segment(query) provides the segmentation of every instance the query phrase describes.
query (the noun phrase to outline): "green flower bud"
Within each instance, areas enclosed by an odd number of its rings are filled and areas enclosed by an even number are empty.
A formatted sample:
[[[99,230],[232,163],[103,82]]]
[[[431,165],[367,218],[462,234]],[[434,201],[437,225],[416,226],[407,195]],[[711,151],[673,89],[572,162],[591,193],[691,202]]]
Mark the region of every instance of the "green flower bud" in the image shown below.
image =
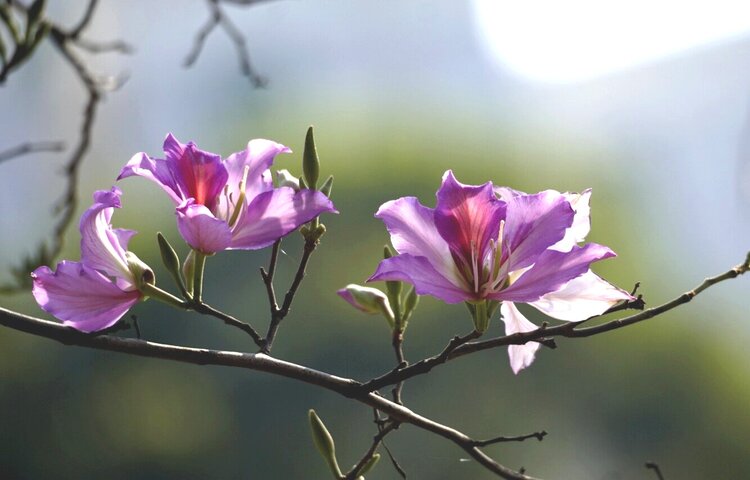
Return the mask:
[[[375,453],[365,464],[362,468],[358,473],[361,476],[358,478],[364,478],[363,476],[371,471],[378,463],[380,459],[380,454]]]
[[[313,409],[310,409],[308,413],[311,431],[314,444],[321,455],[328,465],[335,478],[340,478],[343,476],[337,461],[335,453],[335,445],[334,440],[322,421]]]
[[[388,298],[382,291],[374,288],[361,286],[356,284],[350,284],[336,293],[353,306],[361,311],[371,314],[375,314],[379,313],[384,316],[392,329],[395,323],[395,317]]]
[[[178,255],[173,248],[162,234],[158,231],[157,238],[162,260],[168,272],[173,278],[175,282],[178,286],[184,297],[188,298],[189,296],[186,289],[185,283],[180,270],[180,263]]]
[[[310,189],[316,189],[317,183],[319,176],[319,171],[320,165],[313,134],[313,128],[311,125],[307,131],[303,156],[303,166],[304,178],[307,184]]]
[[[405,324],[409,319],[413,313],[417,306],[419,302],[419,296],[416,292],[414,287],[412,287],[407,294],[406,298],[404,302],[403,321]]]
[[[186,290],[188,294],[192,295],[194,289],[195,267],[195,251],[191,249],[183,264],[182,268],[182,272],[185,280],[185,284]]]
[[[476,331],[480,333],[485,333],[489,326],[489,318],[487,302],[486,300],[482,300],[477,302],[470,304],[470,311],[474,312],[472,315]]]

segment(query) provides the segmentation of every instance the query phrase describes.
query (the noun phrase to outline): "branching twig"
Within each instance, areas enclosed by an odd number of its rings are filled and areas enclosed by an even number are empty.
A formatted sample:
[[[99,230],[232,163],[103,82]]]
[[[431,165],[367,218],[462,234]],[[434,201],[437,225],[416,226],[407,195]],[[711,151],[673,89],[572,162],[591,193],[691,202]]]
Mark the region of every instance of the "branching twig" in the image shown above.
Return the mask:
[[[358,462],[354,465],[350,471],[345,474],[343,480],[355,480],[359,475],[359,473],[368,461],[370,461],[383,440],[389,433],[398,428],[399,424],[398,422],[389,422],[384,426],[379,426],[379,431],[373,438],[371,446]]]
[[[269,353],[272,348],[274,340],[281,322],[288,314],[297,291],[306,274],[306,268],[310,258],[320,241],[316,239],[314,240],[306,240],[303,249],[303,254],[296,273],[291,285],[284,298],[283,304],[278,308],[275,295],[273,288],[273,274],[275,270],[278,254],[278,242],[274,246],[268,273],[261,269],[261,274],[267,289],[271,311],[271,318],[265,339],[261,348],[264,353]]]
[[[482,447],[498,443],[511,442],[520,442],[524,441],[528,439],[535,438],[539,441],[542,441],[544,437],[549,434],[543,430],[539,432],[534,432],[529,434],[517,436],[501,436],[486,440],[480,441],[475,441],[475,446]]]
[[[91,336],[56,323],[20,314],[0,307],[0,324],[16,330],[55,340],[67,345],[75,345],[142,356],[203,365],[218,365],[266,372],[324,388],[377,409],[400,423],[409,424],[449,440],[458,446],[485,468],[502,478],[514,480],[535,480],[530,477],[503,466],[481,451],[475,444],[476,440],[459,431],[420,415],[405,407],[374,393],[363,392],[358,382],[271,357],[261,353],[256,354],[185,347],[107,335]]]
[[[4,151],[0,152],[0,163],[24,155],[31,153],[44,152],[62,152],[65,148],[65,143],[60,141],[41,141],[39,142],[27,142],[8,149]]]
[[[451,349],[446,356],[444,351],[439,355],[422,360],[403,369],[397,369],[364,383],[363,388],[373,391],[426,373],[436,366],[456,358],[479,351],[510,345],[524,344],[530,341],[545,342],[556,336],[571,338],[583,338],[617,329],[652,318],[688,302],[703,291],[715,284],[741,275],[750,270],[750,252],[743,263],[719,275],[705,279],[699,286],[660,306],[645,310],[641,313],[610,321],[599,325],[582,328],[576,328],[580,323],[571,322],[552,327],[546,327],[523,333],[518,333],[481,341],[467,342]]]
[[[654,470],[654,471],[657,476],[658,480],[664,480],[664,478],[661,472],[659,467],[657,463],[651,462],[646,462],[644,466],[648,469]]]
[[[30,280],[29,272],[40,265],[50,264],[59,254],[63,248],[66,232],[73,220],[78,201],[77,189],[80,166],[90,147],[94,121],[103,90],[113,90],[120,87],[120,82],[110,82],[105,85],[93,75],[87,66],[76,54],[70,46],[81,43],[80,36],[91,22],[98,0],[90,0],[82,18],[72,30],[66,30],[50,21],[45,21],[49,32],[48,37],[66,62],[72,67],[79,81],[85,89],[87,96],[77,142],[64,166],[63,172],[66,180],[63,194],[54,207],[54,213],[60,216],[54,225],[51,239],[43,243],[38,249],[37,253],[25,259],[23,263],[12,269],[17,283],[0,287],[0,293],[12,293],[28,288]],[[13,6],[24,11],[27,7],[15,2]]]
[[[233,43],[235,47],[242,74],[250,80],[255,88],[261,88],[267,85],[267,80],[256,72],[251,62],[250,57],[245,38],[238,28],[235,26],[221,8],[218,0],[207,0],[210,11],[210,17],[203,27],[196,34],[193,47],[185,59],[183,65],[189,68],[196,62],[208,37],[218,25],[221,27],[229,38]],[[262,0],[254,0],[256,1],[233,2],[244,5],[250,5],[261,3]]]

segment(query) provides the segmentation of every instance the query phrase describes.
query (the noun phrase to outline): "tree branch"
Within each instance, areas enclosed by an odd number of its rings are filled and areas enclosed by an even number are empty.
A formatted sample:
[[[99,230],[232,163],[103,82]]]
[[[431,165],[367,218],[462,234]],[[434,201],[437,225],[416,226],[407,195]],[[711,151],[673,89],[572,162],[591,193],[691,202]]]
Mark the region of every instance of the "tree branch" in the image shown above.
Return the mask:
[[[42,141],[38,142],[26,142],[16,146],[0,152],[0,163],[24,155],[31,153],[44,152],[62,152],[65,148],[65,143],[60,141]]]
[[[433,368],[450,360],[476,352],[511,345],[525,344],[530,341],[544,342],[548,343],[553,337],[584,338],[617,329],[649,319],[664,313],[690,301],[696,296],[708,288],[720,282],[738,277],[750,270],[750,252],[744,262],[719,275],[707,278],[697,287],[662,305],[645,310],[641,313],[610,321],[596,326],[581,328],[575,328],[582,322],[571,322],[552,327],[545,326],[529,332],[513,334],[486,340],[473,342],[466,342],[440,354],[420,361],[402,369],[396,369],[363,384],[362,388],[371,391],[401,382],[415,376],[427,373]]]
[[[544,437],[549,434],[543,430],[539,432],[535,432],[528,434],[524,435],[507,437],[508,436],[501,436],[486,440],[480,441],[475,441],[475,446],[482,447],[498,443],[513,442],[521,442],[531,438],[535,438],[539,441],[542,441]]]
[[[449,440],[458,446],[488,470],[505,479],[516,480],[535,480],[530,477],[503,466],[481,451],[475,444],[475,440],[461,432],[422,416],[375,393],[362,392],[360,383],[348,378],[340,377],[272,357],[262,353],[245,353],[178,346],[107,335],[92,335],[79,332],[63,325],[0,308],[0,324],[16,330],[51,339],[67,345],[74,345],[141,356],[202,365],[216,365],[253,370],[274,374],[323,388],[358,401],[382,412],[398,422],[410,424]]]

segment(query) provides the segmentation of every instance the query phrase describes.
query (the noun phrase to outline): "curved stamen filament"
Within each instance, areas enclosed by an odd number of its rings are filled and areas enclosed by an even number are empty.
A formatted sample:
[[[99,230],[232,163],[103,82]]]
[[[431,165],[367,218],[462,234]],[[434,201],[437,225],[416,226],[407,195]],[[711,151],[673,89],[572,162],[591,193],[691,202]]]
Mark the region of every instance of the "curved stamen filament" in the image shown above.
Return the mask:
[[[228,224],[231,227],[233,227],[237,220],[244,204],[246,196],[246,188],[247,178],[249,171],[249,165],[245,165],[242,178],[239,184],[239,189],[240,193],[238,198],[233,212]]]

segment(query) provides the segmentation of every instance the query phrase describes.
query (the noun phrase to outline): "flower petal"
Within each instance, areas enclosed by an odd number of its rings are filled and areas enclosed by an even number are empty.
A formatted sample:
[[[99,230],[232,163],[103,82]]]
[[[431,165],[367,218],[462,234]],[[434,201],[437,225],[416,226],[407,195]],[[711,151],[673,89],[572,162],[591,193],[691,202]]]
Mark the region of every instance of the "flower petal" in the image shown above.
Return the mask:
[[[187,200],[176,209],[178,228],[183,238],[191,247],[204,253],[214,253],[227,249],[231,242],[231,231],[227,223],[214,217],[210,210],[206,206],[198,204],[192,198]]]
[[[614,252],[607,247],[591,243],[581,247],[576,246],[569,252],[561,252],[553,250],[548,250],[541,254],[535,264],[507,288],[492,296],[495,300],[507,300],[517,302],[534,302],[546,294],[559,290],[565,284],[588,271],[590,264],[596,261],[615,256]]]
[[[117,181],[132,176],[140,176],[148,179],[152,181],[162,188],[168,195],[175,205],[179,205],[186,197],[175,179],[172,171],[165,160],[159,159],[152,159],[146,154],[141,152],[134,155],[123,168],[117,178]]]
[[[230,249],[259,249],[267,246],[324,212],[338,213],[333,204],[322,192],[304,189],[297,193],[291,187],[281,187],[260,194],[249,203],[238,219],[233,232]]]
[[[440,274],[456,286],[464,284],[457,270],[447,242],[443,238],[437,230],[434,219],[434,210],[420,204],[416,197],[405,197],[382,204],[375,216],[382,220],[391,236],[391,241],[396,251],[402,254],[406,253],[416,256],[425,257]]]
[[[33,295],[41,308],[63,321],[64,324],[84,332],[98,331],[113,326],[140,298],[140,294],[137,290],[125,291],[119,288],[106,277],[95,270],[79,262],[61,261],[54,272],[48,267],[39,267],[31,275],[33,279]]]
[[[564,238],[550,248],[560,251],[570,251],[574,245],[584,241],[591,228],[590,215],[590,207],[591,189],[585,189],[581,194],[573,193],[563,193],[566,198],[575,212],[575,215],[571,226],[566,230]]]
[[[567,321],[580,321],[602,313],[620,301],[634,299],[630,294],[612,285],[589,270],[589,271],[565,284],[561,289],[543,296],[538,300],[530,304],[544,313],[554,318]]]
[[[408,254],[401,254],[381,261],[375,272],[367,281],[395,280],[407,282],[413,284],[418,295],[431,295],[448,303],[457,303],[473,299],[472,295],[455,286],[451,281],[438,272],[427,258]]]
[[[108,191],[101,190],[94,193],[94,204],[83,213],[79,226],[81,237],[81,262],[94,269],[99,270],[109,275],[128,280],[132,278],[125,255],[128,240],[136,232],[112,229],[110,221],[113,210],[121,207],[120,199],[121,191],[115,187]],[[125,239],[125,245],[120,241]]]
[[[535,331],[538,327],[525,318],[512,302],[503,302],[500,308],[501,314],[501,318],[505,324],[505,334],[510,335],[521,332]],[[535,354],[541,345],[537,342],[528,342],[521,345],[510,345],[509,350],[510,364],[514,374],[517,374],[523,369],[531,365],[535,358]]]
[[[491,182],[480,186],[470,186],[459,183],[450,170],[443,175],[443,182],[437,193],[437,203],[434,216],[437,229],[440,234],[448,244],[452,252],[465,261],[470,261],[474,254],[480,263],[484,258],[491,239],[497,239],[499,231],[500,223],[505,217],[506,211],[506,204],[495,196]]]
[[[550,190],[531,195],[517,195],[507,200],[507,212],[503,236],[503,252],[510,256],[503,259],[506,271],[514,271],[528,266],[535,262],[541,253],[564,237],[567,229],[571,226],[574,216],[574,212],[568,200],[561,193]]]
[[[244,173],[245,166],[249,167],[245,191],[248,199],[252,199],[258,195],[273,188],[272,178],[269,170],[276,156],[281,153],[291,153],[291,149],[274,141],[262,139],[254,139],[249,141],[245,150],[233,154],[226,158],[225,165],[228,172],[228,192],[235,200],[239,195],[239,185]]]
[[[168,134],[164,144],[167,165],[180,189],[183,199],[194,198],[197,204],[204,205],[211,210],[216,206],[217,198],[227,184],[228,174],[220,156],[212,153],[201,150],[192,142],[184,145],[177,141],[172,135]]]

